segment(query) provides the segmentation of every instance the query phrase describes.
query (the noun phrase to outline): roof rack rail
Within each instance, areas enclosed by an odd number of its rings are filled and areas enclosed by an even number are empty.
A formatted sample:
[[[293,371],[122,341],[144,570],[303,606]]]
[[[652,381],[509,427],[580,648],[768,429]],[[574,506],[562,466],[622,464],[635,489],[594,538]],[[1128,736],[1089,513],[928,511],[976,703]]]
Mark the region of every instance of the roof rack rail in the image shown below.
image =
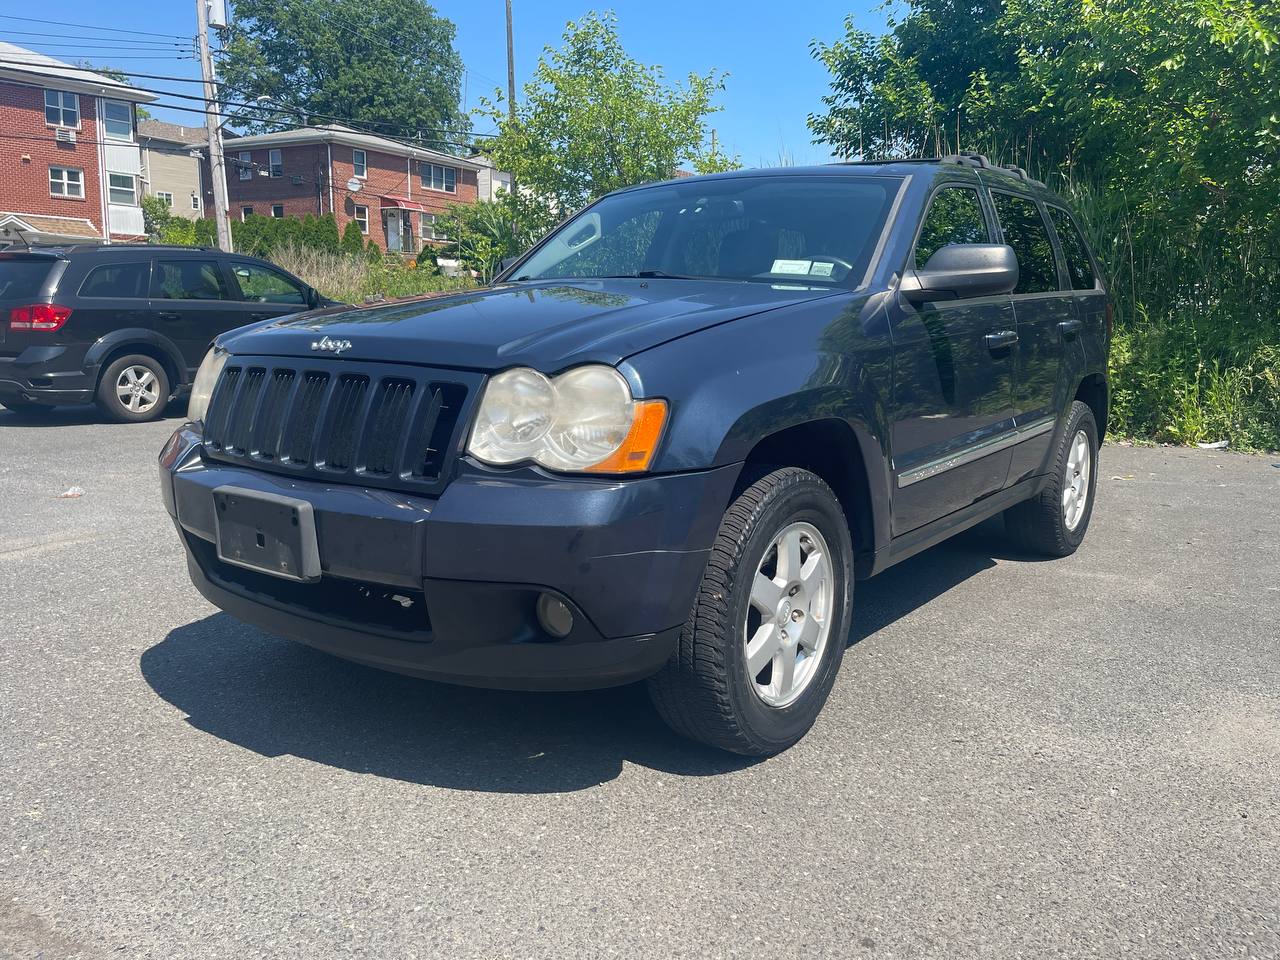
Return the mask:
[[[986,156],[978,153],[968,152],[962,152],[945,156],[941,158],[940,162],[982,168],[992,168],[993,166]]]
[[[1027,171],[1023,168],[1014,164],[1000,165],[999,169],[1009,172],[1016,176],[1021,180],[1029,184],[1044,187],[1044,183],[1031,177]]]

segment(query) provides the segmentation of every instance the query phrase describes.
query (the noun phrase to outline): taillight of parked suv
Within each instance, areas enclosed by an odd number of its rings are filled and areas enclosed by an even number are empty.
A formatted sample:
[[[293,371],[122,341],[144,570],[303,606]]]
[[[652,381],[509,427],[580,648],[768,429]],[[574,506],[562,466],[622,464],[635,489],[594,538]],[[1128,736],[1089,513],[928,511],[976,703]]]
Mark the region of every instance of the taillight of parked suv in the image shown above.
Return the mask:
[[[11,308],[9,312],[9,328],[13,330],[56,331],[63,326],[72,313],[71,308],[55,304],[38,303]]]

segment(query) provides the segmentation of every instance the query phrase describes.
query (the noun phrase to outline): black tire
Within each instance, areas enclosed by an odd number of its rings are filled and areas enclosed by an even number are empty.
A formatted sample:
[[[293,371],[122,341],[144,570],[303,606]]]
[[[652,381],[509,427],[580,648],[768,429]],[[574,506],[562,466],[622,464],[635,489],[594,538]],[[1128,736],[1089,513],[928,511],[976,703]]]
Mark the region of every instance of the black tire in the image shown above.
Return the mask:
[[[769,756],[790,747],[810,729],[827,698],[839,669],[847,641],[852,609],[852,547],[848,524],[835,494],[818,476],[799,468],[784,468],[765,475],[736,496],[724,515],[692,609],[679,638],[677,650],[662,671],[648,681],[649,694],[659,714],[677,733],[712,746],[748,756]],[[757,693],[755,680],[748,675],[745,634],[752,580],[777,534],[795,521],[812,525],[826,542],[831,561],[832,606],[827,640],[810,672],[812,677],[794,702],[781,706],[768,705]]]
[[[153,357],[139,354],[119,357],[107,366],[101,374],[96,393],[96,405],[107,418],[117,422],[143,422],[155,420],[164,414],[170,395],[170,385],[163,366]],[[117,384],[123,373],[131,367],[145,369],[155,378],[155,391],[159,398],[150,406],[142,410],[132,410],[117,394]]]
[[[54,410],[56,406],[15,398],[0,400],[0,405],[14,412],[26,415],[40,415],[48,413]]]
[[[1050,481],[1040,494],[1004,511],[1006,531],[1014,541],[1032,552],[1051,557],[1065,557],[1075,552],[1082,542],[1087,531],[1094,505],[1097,481],[1099,444],[1096,423],[1091,410],[1084,402],[1074,401],[1069,411],[1065,426],[1058,437],[1050,459]],[[1064,491],[1079,471],[1069,471],[1068,466],[1072,445],[1078,433],[1083,433],[1088,442],[1089,466],[1083,511],[1073,528],[1068,525],[1063,503]]]

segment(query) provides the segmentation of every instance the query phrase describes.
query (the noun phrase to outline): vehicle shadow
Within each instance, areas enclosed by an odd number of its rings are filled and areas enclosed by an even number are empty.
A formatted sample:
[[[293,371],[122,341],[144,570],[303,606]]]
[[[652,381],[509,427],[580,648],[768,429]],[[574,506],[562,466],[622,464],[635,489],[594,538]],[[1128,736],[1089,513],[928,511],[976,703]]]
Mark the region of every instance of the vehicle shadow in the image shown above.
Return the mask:
[[[63,426],[77,426],[101,423],[106,424],[112,423],[93,404],[81,404],[53,408],[36,412],[18,411],[0,405],[0,428],[45,428]],[[187,399],[170,401],[160,420],[182,421],[186,415]]]
[[[177,628],[141,656],[143,677],[159,696],[185,713],[192,727],[266,757],[291,755],[343,770],[467,791],[532,794],[586,789],[614,779],[628,762],[680,776],[709,776],[743,769],[756,762],[692,744],[669,732],[652,709],[642,684],[586,693],[532,694],[457,687],[392,674],[348,662],[264,633],[219,613]],[[993,531],[985,525],[858,586],[853,644],[904,617],[967,578],[994,565],[993,553],[1003,549],[998,522]]]

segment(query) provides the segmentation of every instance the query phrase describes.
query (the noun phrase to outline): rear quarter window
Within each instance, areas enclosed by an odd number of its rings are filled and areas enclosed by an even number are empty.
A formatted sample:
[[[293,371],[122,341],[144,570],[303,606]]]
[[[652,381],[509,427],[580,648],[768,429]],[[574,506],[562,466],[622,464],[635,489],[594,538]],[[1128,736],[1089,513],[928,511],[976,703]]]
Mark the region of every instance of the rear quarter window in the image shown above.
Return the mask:
[[[26,299],[39,296],[55,261],[43,259],[35,260],[15,259],[17,260],[0,260],[0,300]]]

